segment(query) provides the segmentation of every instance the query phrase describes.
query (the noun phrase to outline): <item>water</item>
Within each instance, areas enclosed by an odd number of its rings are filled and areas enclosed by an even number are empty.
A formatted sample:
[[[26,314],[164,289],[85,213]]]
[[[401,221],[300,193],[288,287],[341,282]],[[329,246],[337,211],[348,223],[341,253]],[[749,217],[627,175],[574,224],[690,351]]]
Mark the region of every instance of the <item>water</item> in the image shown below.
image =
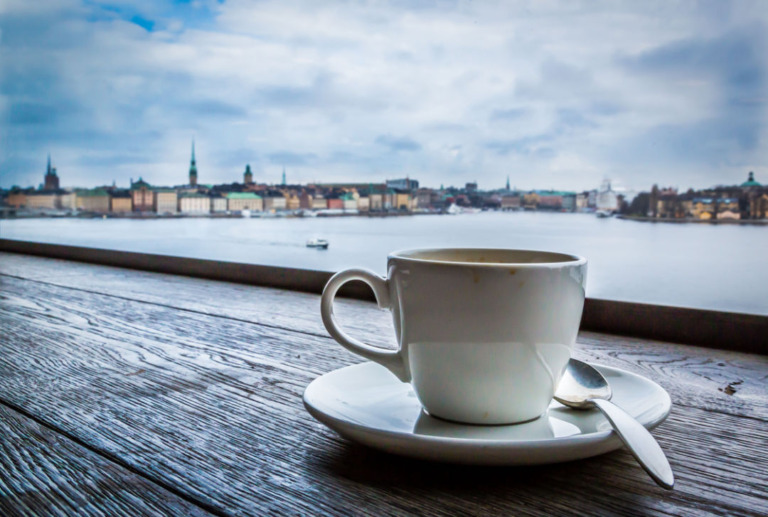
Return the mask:
[[[135,220],[131,219],[25,219],[0,221],[0,236],[7,238],[162,254],[330,271],[361,265],[384,275],[388,251],[422,247],[503,247],[561,251],[585,256],[589,261],[587,296],[599,298],[760,314],[768,314],[768,266],[768,227],[728,225],[642,223],[615,219],[598,219],[594,215],[529,212],[506,213],[489,212],[454,216],[307,218],[219,219],[195,218]],[[306,249],[305,242],[314,236],[330,240],[329,250]]]

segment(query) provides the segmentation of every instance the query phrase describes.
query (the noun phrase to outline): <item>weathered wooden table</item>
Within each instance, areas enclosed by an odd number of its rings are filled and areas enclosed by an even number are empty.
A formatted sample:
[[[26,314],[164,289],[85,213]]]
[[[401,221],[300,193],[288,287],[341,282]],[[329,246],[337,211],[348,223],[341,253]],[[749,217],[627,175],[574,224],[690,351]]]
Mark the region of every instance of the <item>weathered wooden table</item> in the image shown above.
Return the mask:
[[[673,492],[657,488],[624,449],[585,461],[529,468],[482,468],[429,463],[384,454],[347,442],[312,419],[304,409],[301,397],[306,384],[323,373],[360,361],[329,339],[319,318],[319,297],[315,295],[11,254],[0,255],[0,515],[58,514],[132,515],[145,514],[434,514],[571,514],[768,515],[768,357],[582,332],[575,356],[588,361],[620,367],[649,377],[668,390],[673,400],[672,414],[654,433],[670,459],[678,481]],[[364,302],[339,300],[341,322],[385,345],[393,342],[389,315]]]

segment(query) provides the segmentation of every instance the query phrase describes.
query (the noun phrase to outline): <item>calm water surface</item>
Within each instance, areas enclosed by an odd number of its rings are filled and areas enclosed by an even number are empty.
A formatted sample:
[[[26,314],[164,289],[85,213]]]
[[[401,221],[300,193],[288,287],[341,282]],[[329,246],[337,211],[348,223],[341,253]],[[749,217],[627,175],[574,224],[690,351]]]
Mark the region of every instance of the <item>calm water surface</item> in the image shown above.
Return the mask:
[[[0,221],[0,237],[181,256],[332,271],[360,265],[384,274],[388,251],[424,247],[503,247],[561,251],[585,256],[589,260],[588,296],[601,298],[762,314],[768,314],[768,266],[768,227],[755,226],[643,223],[613,219],[597,219],[593,214],[517,213],[487,213],[447,216],[311,218],[217,219],[198,218],[141,220],[121,219],[30,219]],[[313,236],[330,240],[330,248],[326,251],[306,248],[304,243]]]

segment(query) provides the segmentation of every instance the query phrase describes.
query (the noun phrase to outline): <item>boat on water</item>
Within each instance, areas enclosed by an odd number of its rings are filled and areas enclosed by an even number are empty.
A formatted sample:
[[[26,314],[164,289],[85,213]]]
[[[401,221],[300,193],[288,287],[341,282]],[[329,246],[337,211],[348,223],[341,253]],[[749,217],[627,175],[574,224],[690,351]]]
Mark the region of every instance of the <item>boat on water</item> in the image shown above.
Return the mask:
[[[596,216],[599,218],[608,218],[612,216],[613,215],[610,211],[604,210],[599,210],[597,211],[596,212]]]
[[[329,245],[328,241],[324,239],[312,238],[307,241],[306,247],[311,248],[323,249],[327,249]]]

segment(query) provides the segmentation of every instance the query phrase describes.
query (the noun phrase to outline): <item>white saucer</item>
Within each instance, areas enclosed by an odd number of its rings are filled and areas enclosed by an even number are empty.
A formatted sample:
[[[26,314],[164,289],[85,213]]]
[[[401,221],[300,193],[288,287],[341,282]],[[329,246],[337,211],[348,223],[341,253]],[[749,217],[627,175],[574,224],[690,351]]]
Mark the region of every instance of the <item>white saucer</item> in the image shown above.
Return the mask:
[[[562,462],[590,457],[619,449],[623,445],[599,410],[574,410],[552,401],[547,414],[536,420],[516,425],[484,426],[456,424],[432,417],[423,411],[410,385],[401,382],[382,366],[369,362],[340,369],[324,375],[313,381],[304,392],[304,406],[319,421],[346,438],[387,452],[424,459],[468,464],[491,465],[529,465]],[[657,384],[641,376],[615,368],[595,365],[608,380],[614,392],[612,400],[650,430],[664,421],[671,409],[671,401],[667,392]]]

